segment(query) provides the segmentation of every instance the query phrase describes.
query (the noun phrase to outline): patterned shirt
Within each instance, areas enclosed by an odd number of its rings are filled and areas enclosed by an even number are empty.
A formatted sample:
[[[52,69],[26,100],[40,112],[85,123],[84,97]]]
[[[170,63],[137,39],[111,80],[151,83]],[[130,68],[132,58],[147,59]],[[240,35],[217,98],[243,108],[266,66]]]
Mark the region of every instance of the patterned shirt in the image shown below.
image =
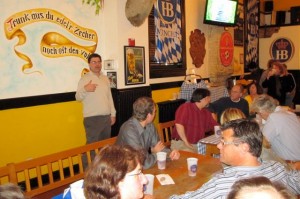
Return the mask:
[[[247,178],[255,176],[264,176],[268,178],[272,181],[277,181],[281,183],[287,187],[292,193],[296,194],[300,194],[300,171],[293,170],[291,171],[287,171],[284,166],[280,163],[272,161],[264,161],[260,166],[254,167],[240,166],[230,167],[226,167],[222,173],[216,175],[210,180],[201,187],[195,191],[189,192],[182,195],[174,195],[169,198],[172,199],[197,199],[201,198],[206,199],[214,199],[216,198],[225,199],[230,191],[232,186],[234,182],[242,178]]]

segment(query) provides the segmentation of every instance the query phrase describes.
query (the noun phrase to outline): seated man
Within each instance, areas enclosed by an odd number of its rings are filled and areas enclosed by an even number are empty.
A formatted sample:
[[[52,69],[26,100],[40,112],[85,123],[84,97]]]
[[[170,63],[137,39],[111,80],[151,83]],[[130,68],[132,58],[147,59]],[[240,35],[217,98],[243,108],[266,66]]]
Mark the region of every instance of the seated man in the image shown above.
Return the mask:
[[[254,111],[266,121],[262,129],[262,131],[265,137],[270,144],[273,151],[284,160],[290,161],[295,163],[300,162],[300,122],[298,117],[292,112],[284,109],[276,105],[279,103],[275,99],[270,96],[266,95],[261,95],[255,99],[251,108]]]
[[[212,113],[205,108],[210,102],[210,91],[206,89],[199,88],[194,91],[192,95],[191,102],[184,103],[176,110],[175,119],[175,126],[172,133],[171,149],[184,150],[186,151],[197,152],[197,142],[205,136],[205,132],[213,130],[214,126],[219,124],[212,118]]]
[[[229,97],[223,97],[214,102],[209,105],[209,110],[214,113],[217,114],[218,121],[220,121],[220,118],[224,110],[228,108],[237,108],[241,110],[245,115],[247,118],[249,115],[249,107],[248,102],[244,99],[242,98],[243,92],[243,85],[239,84],[236,84],[231,88]]]
[[[161,142],[156,129],[153,123],[153,120],[155,116],[156,110],[154,101],[148,97],[141,97],[136,100],[133,105],[133,116],[122,125],[119,132],[116,143],[118,145],[129,145],[136,149],[140,149],[144,151],[146,158],[144,162],[144,167],[145,169],[149,168],[155,164],[156,160],[156,153],[162,151],[166,152],[170,152],[169,156],[172,160],[177,159],[181,156],[177,150],[170,151],[170,149],[166,148],[162,142]]]
[[[234,120],[227,123],[222,126],[222,137],[218,147],[220,150],[220,161],[230,166],[224,168],[223,173],[217,174],[201,187],[195,191],[189,192],[183,195],[174,195],[169,198],[176,199],[178,198],[183,199],[191,198],[195,199],[202,198],[226,198],[229,192],[231,187],[237,180],[254,176],[264,176],[273,181],[277,181],[281,183],[294,194],[300,194],[300,172],[293,170],[286,170],[282,164],[274,161],[264,161],[260,162],[258,156],[259,158],[262,148],[262,144],[263,136],[258,125],[255,121],[250,121],[246,119],[241,119],[237,120]]]

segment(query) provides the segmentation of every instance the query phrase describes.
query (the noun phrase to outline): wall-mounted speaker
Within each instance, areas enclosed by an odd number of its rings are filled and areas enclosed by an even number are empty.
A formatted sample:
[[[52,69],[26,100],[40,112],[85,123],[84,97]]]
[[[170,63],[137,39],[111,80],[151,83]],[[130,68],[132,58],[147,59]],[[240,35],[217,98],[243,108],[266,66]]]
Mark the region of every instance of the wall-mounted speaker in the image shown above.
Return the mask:
[[[285,24],[285,22],[286,12],[284,11],[277,11],[276,14],[276,25],[281,25]]]
[[[272,12],[273,10],[273,1],[265,1],[264,5],[265,7],[265,12]]]
[[[300,6],[296,6],[298,7],[291,7],[291,24],[300,24]]]

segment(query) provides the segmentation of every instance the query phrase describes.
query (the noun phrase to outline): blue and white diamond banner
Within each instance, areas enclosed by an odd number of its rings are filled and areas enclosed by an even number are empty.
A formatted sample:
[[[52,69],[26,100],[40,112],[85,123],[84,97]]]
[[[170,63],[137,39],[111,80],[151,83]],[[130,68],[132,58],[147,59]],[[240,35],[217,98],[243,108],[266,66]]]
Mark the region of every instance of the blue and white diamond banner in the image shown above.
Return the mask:
[[[161,63],[165,63],[169,64],[182,62],[182,38],[181,15],[181,0],[158,0],[154,7],[154,14],[156,31],[155,32],[155,37],[156,47],[155,56],[156,62]]]

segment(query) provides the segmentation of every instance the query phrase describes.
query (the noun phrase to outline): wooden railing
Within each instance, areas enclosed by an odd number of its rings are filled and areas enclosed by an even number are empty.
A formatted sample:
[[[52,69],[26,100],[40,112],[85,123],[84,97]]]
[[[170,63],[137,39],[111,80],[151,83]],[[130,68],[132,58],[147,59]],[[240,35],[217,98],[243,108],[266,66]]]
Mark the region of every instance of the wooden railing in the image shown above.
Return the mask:
[[[85,156],[87,160],[87,164],[90,164],[92,160],[92,153],[98,153],[101,148],[105,146],[114,144],[116,140],[116,136],[112,138],[108,139],[87,145],[82,146],[60,152],[37,158],[18,163],[11,163],[4,167],[0,167],[0,184],[4,184],[8,182],[24,186],[24,191],[26,196],[32,197],[71,183],[83,178],[84,176],[84,172],[83,157]],[[58,173],[57,177],[55,177],[55,173]],[[35,183],[35,186],[31,185]]]

